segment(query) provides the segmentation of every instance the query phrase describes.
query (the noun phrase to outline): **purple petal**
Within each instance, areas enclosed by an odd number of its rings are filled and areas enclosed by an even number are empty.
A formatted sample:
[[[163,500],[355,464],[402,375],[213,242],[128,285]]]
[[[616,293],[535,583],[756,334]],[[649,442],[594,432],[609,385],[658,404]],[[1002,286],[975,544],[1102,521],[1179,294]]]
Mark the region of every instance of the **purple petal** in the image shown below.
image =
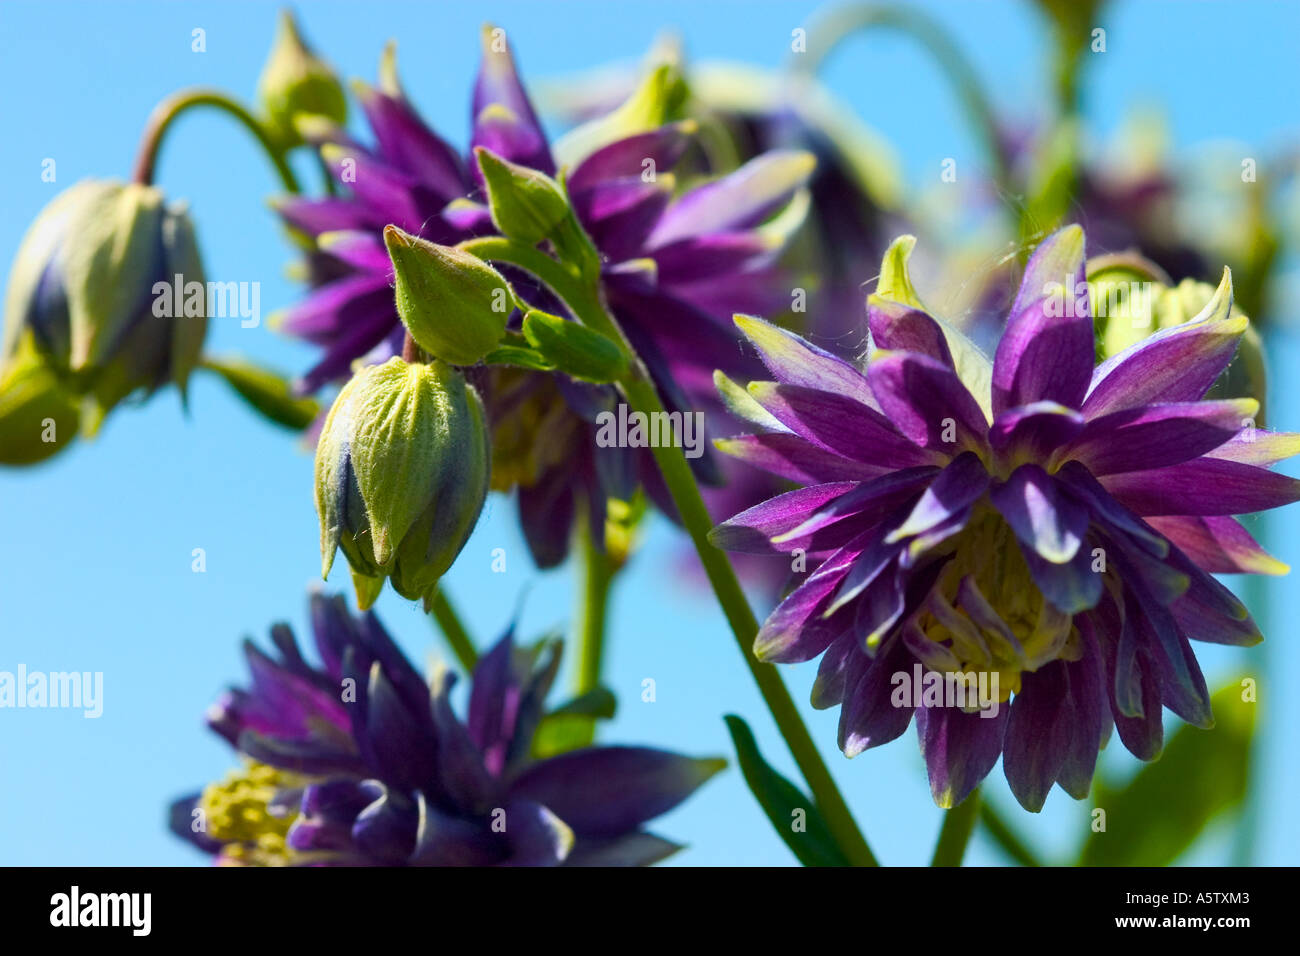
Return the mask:
[[[502,32],[485,25],[482,35],[482,60],[473,95],[472,114],[474,126],[470,147],[484,146],[505,159],[553,175],[555,167],[543,129],[519,78],[512,52]],[[481,180],[476,160],[472,165],[475,178]]]
[[[829,557],[775,608],[761,626],[754,640],[754,654],[759,660],[769,663],[795,663],[810,660],[825,650],[829,644],[844,632],[846,622],[825,620],[822,615],[843,578],[860,553],[866,537],[861,535]]]
[[[650,232],[661,216],[671,197],[670,183],[666,179],[645,183],[638,177],[628,179],[606,181],[571,195],[575,213],[593,242],[605,257],[614,262],[632,258],[639,255]]]
[[[786,204],[812,173],[815,163],[812,155],[801,151],[771,150],[745,163],[735,171],[719,179],[688,190],[669,209],[649,239],[650,248],[660,247],[674,241],[710,233],[746,229],[758,224]]]
[[[1011,704],[1004,744],[1003,762],[1006,778],[1017,799],[1026,810],[1038,813],[1064,765],[1069,750],[1075,716],[1071,704],[1066,663],[1058,660],[1049,663],[1033,673],[1024,675],[1021,689]]]
[[[904,648],[902,640],[895,640],[873,660],[861,654],[856,659],[861,663],[861,671],[847,688],[840,716],[838,744],[844,754],[851,758],[870,748],[886,743],[901,736],[911,722],[913,711],[910,700],[902,706],[895,706],[891,698],[894,690],[893,674],[910,672],[911,657]]]
[[[452,147],[433,132],[403,96],[395,96],[367,87],[362,87],[358,97],[383,155],[390,161],[447,201],[468,191],[469,184],[460,158]]]
[[[1043,560],[1058,564],[1069,562],[1078,552],[1089,525],[1089,514],[1087,509],[1063,493],[1055,479],[1036,464],[1026,464],[1018,468],[1006,482],[993,488],[989,497],[1022,543],[1036,552]]]
[[[636,867],[650,866],[667,858],[682,849],[680,845],[646,832],[637,832],[613,839],[580,839],[566,860],[565,866]]]
[[[834,482],[813,485],[781,494],[744,511],[715,527],[709,534],[709,542],[721,550],[760,554],[786,553],[791,549],[773,547],[771,539],[798,526],[823,505],[858,487],[858,482]]]
[[[1163,404],[1134,407],[1091,419],[1063,454],[1080,461],[1096,476],[1164,467],[1196,458],[1222,445],[1245,428],[1251,428],[1259,405],[1253,399]]]
[[[803,484],[870,480],[890,471],[887,466],[875,466],[851,460],[825,450],[798,436],[779,433],[747,435],[715,440],[715,445],[720,451],[778,476]]]
[[[1160,402],[1187,402],[1200,400],[1230,362],[1248,325],[1245,317],[1231,318],[1222,317],[1198,320],[1156,332],[1098,366],[1082,409],[1089,418],[1125,408]],[[1222,286],[1201,315],[1227,315],[1227,311],[1215,305],[1223,296]],[[1226,302],[1232,301],[1229,287]]]
[[[936,320],[925,312],[888,299],[872,296],[868,303],[868,323],[874,345],[883,350],[916,352],[933,359],[955,370],[953,358],[942,328]]]
[[[549,808],[581,836],[614,837],[639,829],[640,825],[674,808],[726,764],[718,759],[694,759],[659,750],[635,747],[597,747],[573,751],[539,762],[523,772],[510,787],[511,798],[536,801]]]
[[[511,854],[502,865],[517,866],[555,866],[564,862],[572,850],[575,842],[574,834],[568,824],[548,807],[527,799],[514,798],[504,807],[507,838],[511,846]]]
[[[935,708],[923,707],[916,710],[918,735],[923,756],[926,762],[933,800],[939,807],[949,809],[961,803],[992,769],[1002,750],[1004,733],[1010,708],[1000,707],[995,717],[986,717],[978,713],[967,713],[958,708]]]
[[[922,449],[898,433],[887,417],[858,401],[834,393],[798,386],[754,381],[748,389],[755,400],[783,424],[798,434],[846,458],[899,468],[938,464],[935,455]]]
[[[1202,458],[1158,469],[1127,472],[1102,478],[1101,483],[1111,495],[1139,515],[1235,515],[1271,509],[1300,500],[1300,481],[1252,466],[1220,459]]]
[[[1079,408],[1088,389],[1094,362],[1094,329],[1087,295],[1083,231],[1077,226],[1066,227],[1044,240],[1031,258],[994,358],[992,384],[994,416],[1012,408],[1048,399],[1071,408]]]
[[[884,413],[906,437],[921,446],[955,455],[964,449],[983,447],[988,427],[983,411],[954,371],[933,359],[912,352],[893,352],[874,355],[867,369],[870,387]]]
[[[887,541],[892,542],[923,534],[965,510],[983,496],[989,485],[989,477],[982,463],[975,454],[966,451],[941,471],[927,488],[904,522],[888,535]]]
[[[656,172],[669,171],[681,158],[690,144],[696,125],[692,120],[662,126],[648,132],[620,139],[595,151],[580,162],[568,177],[567,183],[571,193],[577,193],[606,180],[634,177],[640,178],[646,170],[645,161],[650,159]]]
[[[735,323],[758,350],[763,362],[778,382],[838,393],[879,411],[880,407],[873,395],[866,376],[853,365],[810,343],[799,336],[756,317],[736,315]]]
[[[1083,428],[1084,420],[1081,414],[1054,402],[1036,402],[1004,412],[995,421],[989,431],[989,444],[1003,458],[1010,461],[1020,460],[1039,461],[1045,460],[1061,446],[1073,439]]]
[[[1268,554],[1238,520],[1230,516],[1154,516],[1149,519],[1151,526],[1166,537],[1201,568],[1212,573],[1253,573],[1277,575],[1288,573],[1289,567]]]

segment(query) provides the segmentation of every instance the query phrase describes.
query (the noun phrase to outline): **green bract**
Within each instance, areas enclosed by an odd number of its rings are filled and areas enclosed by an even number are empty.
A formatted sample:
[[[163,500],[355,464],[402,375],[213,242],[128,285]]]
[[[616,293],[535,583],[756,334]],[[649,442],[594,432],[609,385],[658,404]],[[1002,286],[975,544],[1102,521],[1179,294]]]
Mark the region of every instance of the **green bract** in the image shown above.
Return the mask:
[[[467,251],[428,242],[389,224],[384,231],[384,239],[394,269],[396,306],[404,326],[420,348],[434,357],[455,365],[473,365],[497,346],[516,301],[506,279],[492,267]]]
[[[291,14],[285,10],[281,15],[277,35],[259,80],[258,95],[262,108],[277,137],[286,145],[297,145],[303,141],[296,124],[299,118],[323,117],[340,126],[346,121],[346,98],[339,80],[329,65],[316,57],[303,41]]]
[[[574,322],[533,308],[525,316],[522,330],[530,345],[557,369],[575,378],[598,384],[614,382],[628,370],[627,358],[617,344],[605,336]]]
[[[483,407],[477,393],[456,369],[437,360],[427,364],[409,364],[394,357],[384,364],[362,369],[341,391],[329,413],[317,447],[315,467],[316,506],[321,523],[322,574],[328,576],[336,550],[341,547],[351,567],[361,608],[373,603],[386,576],[401,596],[430,602],[440,577],[452,564],[475,526],[489,487],[489,447]]]

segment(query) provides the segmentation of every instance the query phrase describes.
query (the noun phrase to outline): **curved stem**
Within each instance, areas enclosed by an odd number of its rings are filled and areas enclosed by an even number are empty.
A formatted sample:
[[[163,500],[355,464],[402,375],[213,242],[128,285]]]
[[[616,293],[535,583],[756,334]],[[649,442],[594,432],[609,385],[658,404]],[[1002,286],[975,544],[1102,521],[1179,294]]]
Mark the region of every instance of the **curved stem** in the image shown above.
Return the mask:
[[[978,787],[959,805],[945,812],[942,826],[931,863],[931,867],[955,867],[960,866],[969,840],[973,832],[981,801]]]
[[[660,446],[651,450],[680,517],[691,538],[748,669],[791,752],[832,835],[851,863],[867,867],[878,864],[804,723],[776,667],[759,661],[751,648],[759,627],[727,555],[710,544],[706,538],[713,525],[696,481],[680,447]],[[583,324],[617,342],[630,358],[630,372],[619,382],[631,408],[650,416],[665,413],[658,391],[593,286],[581,280],[576,272],[531,246],[497,237],[466,241],[460,247],[482,258],[511,263],[533,274],[553,290]]]
[[[226,94],[216,90],[197,88],[179,91],[160,102],[151,114],[142,138],[132,176],[134,182],[148,184],[153,182],[158,155],[165,135],[177,118],[191,108],[205,106],[216,108],[233,117],[252,133],[274,165],[283,184],[290,193],[299,194],[300,186],[281,149],[262,123],[248,110]]]
[[[914,38],[930,53],[963,104],[992,163],[994,177],[1006,196],[1013,192],[1009,159],[1003,146],[994,111],[970,62],[937,22],[919,11],[899,5],[864,3],[837,8],[817,19],[808,31],[811,37],[804,52],[792,56],[793,68],[811,75],[815,73],[838,44],[853,33],[879,27],[897,30]]]
[[[980,821],[989,835],[1001,850],[1014,862],[1024,867],[1040,867],[1044,865],[1030,848],[1001,816],[998,810],[990,802],[981,802],[979,813]]]
[[[467,673],[472,672],[477,663],[478,655],[473,641],[447,596],[445,586],[440,585],[434,595],[431,605],[430,611],[461,666]]]

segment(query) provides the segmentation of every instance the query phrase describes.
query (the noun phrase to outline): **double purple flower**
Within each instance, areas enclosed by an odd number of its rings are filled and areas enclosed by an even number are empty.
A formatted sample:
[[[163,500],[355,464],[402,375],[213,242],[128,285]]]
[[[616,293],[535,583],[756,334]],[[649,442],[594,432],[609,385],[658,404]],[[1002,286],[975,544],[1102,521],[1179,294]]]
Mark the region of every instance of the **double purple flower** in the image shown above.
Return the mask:
[[[812,170],[812,157],[802,152],[775,152],[755,159],[729,175],[677,194],[670,170],[692,145],[693,122],[666,125],[604,145],[568,169],[564,180],[578,218],[604,259],[602,286],[607,303],[651,372],[670,408],[684,410],[712,400],[712,369],[750,372],[728,320],[736,309],[770,314],[788,305],[788,290],[777,287],[773,266],[783,236],[758,227],[789,202]],[[465,159],[426,126],[398,85],[391,49],[383,61],[379,89],[360,87],[359,97],[376,142],[366,147],[336,128],[314,131],[314,141],[347,192],[341,196],[286,199],[277,206],[286,223],[317,242],[309,264],[317,286],[306,300],[286,311],[280,319],[283,330],[324,347],[324,354],[299,385],[308,392],[348,374],[355,360],[380,361],[400,352],[404,332],[394,305],[391,268],[381,235],[389,223],[445,246],[495,233],[473,151]],[[593,527],[603,527],[605,497],[629,498],[639,479],[653,473],[649,458],[595,448],[595,417],[618,401],[613,389],[586,386],[568,379],[492,369],[476,374],[497,437],[494,488],[519,487],[521,516],[533,554],[544,567],[564,559],[575,509],[583,499],[591,506]],[[473,94],[471,147],[482,146],[511,161],[555,176],[558,167],[505,44],[486,30],[482,65]],[[520,294],[549,311],[564,311],[546,292],[506,267]],[[549,422],[544,444],[526,434],[539,422]],[[554,406],[562,400],[571,412],[564,423],[556,423]],[[671,511],[657,481],[650,479],[648,491]]]
[[[1254,400],[1201,401],[1231,360],[1248,322],[1232,316],[1229,276],[1197,319],[1157,333],[1096,367],[1081,229],[1071,226],[1046,239],[1031,258],[992,363],[960,335],[925,312],[904,274],[889,269],[868,309],[873,352],[863,370],[759,319],[737,318],[776,380],[723,388],[733,410],[755,424],[758,433],[723,442],[726,451],[803,486],[735,516],[712,532],[718,547],[807,559],[809,573],[765,621],[755,643],[761,659],[782,664],[822,657],[811,699],[819,709],[840,704],[839,746],[849,757],[900,736],[915,715],[934,800],[946,808],[962,801],[1001,757],[1010,787],[1026,809],[1039,810],[1054,782],[1078,799],[1088,792],[1099,749],[1113,726],[1130,752],[1151,760],[1162,750],[1161,706],[1200,728],[1213,724],[1207,688],[1188,640],[1247,646],[1262,638],[1243,605],[1210,574],[1224,572],[1285,573],[1234,517],[1300,500],[1300,483],[1267,468],[1300,450],[1300,437],[1253,428]],[[949,697],[919,699],[908,683],[927,674],[984,677],[992,699],[956,706]]]
[[[508,632],[475,667],[465,723],[453,713],[449,698],[454,676],[441,670],[426,684],[372,614],[353,619],[341,597],[312,596],[311,619],[321,666],[306,663],[287,625],[272,628],[278,660],[246,643],[252,686],[227,692],[209,711],[208,724],[254,764],[243,776],[176,803],[172,810],[173,829],[226,863],[246,861],[317,865],[647,865],[665,858],[680,847],[641,829],[645,823],[676,806],[725,764],[718,759],[693,759],[654,749],[616,746],[585,748],[537,761],[529,753],[559,661],[558,646],[552,643],[519,649]]]

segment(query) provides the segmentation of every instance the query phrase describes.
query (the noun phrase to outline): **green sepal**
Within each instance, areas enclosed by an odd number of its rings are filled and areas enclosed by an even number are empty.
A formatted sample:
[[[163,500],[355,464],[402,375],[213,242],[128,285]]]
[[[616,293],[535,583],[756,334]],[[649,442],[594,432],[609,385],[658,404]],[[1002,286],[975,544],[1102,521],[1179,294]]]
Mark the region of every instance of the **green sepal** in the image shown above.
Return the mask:
[[[523,334],[530,344],[557,369],[574,378],[597,384],[613,383],[627,373],[628,359],[618,344],[601,334],[572,321],[534,309],[524,315]]]
[[[315,398],[294,396],[289,381],[277,373],[238,356],[215,357],[207,356],[200,362],[200,367],[217,375],[252,408],[267,420],[296,431],[301,431],[309,426],[321,412],[320,404]]]

